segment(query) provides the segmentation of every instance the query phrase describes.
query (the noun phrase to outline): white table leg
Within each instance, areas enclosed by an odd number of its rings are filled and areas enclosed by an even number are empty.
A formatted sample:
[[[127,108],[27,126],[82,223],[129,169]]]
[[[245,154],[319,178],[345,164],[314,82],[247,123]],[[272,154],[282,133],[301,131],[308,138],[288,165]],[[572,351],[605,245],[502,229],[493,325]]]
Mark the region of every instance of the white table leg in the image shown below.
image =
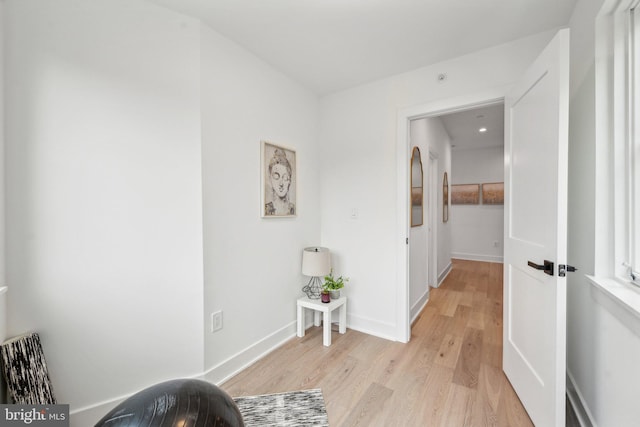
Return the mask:
[[[317,310],[314,309],[314,325],[317,326],[315,327],[320,326],[320,318],[321,312]]]
[[[297,305],[297,336],[300,337],[304,337],[305,333],[305,316],[304,309],[301,305]]]
[[[347,304],[345,300],[345,303],[340,307],[339,318],[339,333],[343,335],[346,331],[346,322]]]
[[[331,344],[331,312],[327,310],[323,312],[323,345],[326,346],[330,346]]]

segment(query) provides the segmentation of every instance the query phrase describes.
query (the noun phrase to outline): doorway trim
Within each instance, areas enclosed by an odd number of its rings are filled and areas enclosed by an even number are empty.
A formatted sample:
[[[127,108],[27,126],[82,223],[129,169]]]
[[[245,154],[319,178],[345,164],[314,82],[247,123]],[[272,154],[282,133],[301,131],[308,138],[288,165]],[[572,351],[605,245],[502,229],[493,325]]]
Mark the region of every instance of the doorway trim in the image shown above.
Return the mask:
[[[409,290],[409,246],[408,242],[410,221],[409,216],[409,192],[407,191],[410,180],[409,166],[410,152],[409,129],[411,120],[435,116],[472,109],[503,102],[511,86],[509,85],[489,89],[475,93],[431,102],[421,105],[398,110],[397,117],[397,136],[396,140],[397,166],[397,222],[396,226],[397,232],[396,260],[397,264],[396,283],[396,340],[405,343],[409,342],[411,333]],[[439,159],[443,158],[442,153],[439,153]],[[429,278],[433,272],[428,272]],[[440,223],[436,220],[436,227]],[[437,248],[437,244],[431,246]]]

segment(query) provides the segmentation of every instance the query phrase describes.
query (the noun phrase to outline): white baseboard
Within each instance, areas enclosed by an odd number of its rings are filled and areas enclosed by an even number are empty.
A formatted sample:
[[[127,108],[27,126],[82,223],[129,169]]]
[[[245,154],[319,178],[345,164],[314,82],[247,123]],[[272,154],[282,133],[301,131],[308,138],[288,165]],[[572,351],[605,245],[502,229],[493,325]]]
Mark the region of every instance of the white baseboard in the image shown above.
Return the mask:
[[[190,377],[202,379],[219,385],[281,346],[296,335],[297,321],[293,321],[282,328],[204,372]],[[118,397],[73,411],[70,415],[70,427],[83,427],[96,424],[99,420],[117,405],[135,393]],[[347,322],[347,328],[392,341],[395,341],[396,328],[394,324],[379,321],[359,316],[348,315]],[[313,326],[313,322],[308,317],[306,325]]]
[[[137,391],[126,395],[118,397],[75,410],[70,411],[70,427],[83,427],[95,425],[98,421],[119,404],[137,392]],[[182,378],[202,378],[202,375],[196,375],[186,376]],[[155,382],[158,383],[175,378],[166,378]]]
[[[284,327],[219,364],[202,373],[190,376],[187,378],[194,378],[203,379],[218,385],[222,383],[247,367],[251,365],[285,343],[296,335],[296,327],[297,321],[293,321]],[[117,405],[135,393],[135,392],[128,395],[122,396],[72,411],[70,415],[70,427],[82,427],[94,425],[105,415]],[[307,325],[313,325],[313,322],[308,322]]]
[[[391,323],[383,322],[361,316],[347,314],[347,328],[351,329],[370,335],[392,341],[396,341],[396,325]]]
[[[476,254],[462,253],[452,253],[451,257],[454,259],[458,259],[476,261],[480,261],[498,263],[503,263],[503,256],[491,255]]]
[[[436,287],[439,287],[446,278],[451,271],[452,269],[452,264],[450,261],[443,271],[439,273],[438,278],[438,282]]]
[[[597,427],[589,410],[569,370],[567,368],[567,380],[566,378],[567,395],[577,417],[579,422],[582,427]]]
[[[418,300],[411,308],[410,313],[410,324],[414,324],[413,323],[416,319],[427,303],[429,298],[429,291],[427,290]]]
[[[296,336],[296,329],[297,321],[293,321],[285,326],[252,345],[230,357],[217,365],[204,372],[204,379],[215,384],[220,384],[231,378],[282,345],[287,341]]]

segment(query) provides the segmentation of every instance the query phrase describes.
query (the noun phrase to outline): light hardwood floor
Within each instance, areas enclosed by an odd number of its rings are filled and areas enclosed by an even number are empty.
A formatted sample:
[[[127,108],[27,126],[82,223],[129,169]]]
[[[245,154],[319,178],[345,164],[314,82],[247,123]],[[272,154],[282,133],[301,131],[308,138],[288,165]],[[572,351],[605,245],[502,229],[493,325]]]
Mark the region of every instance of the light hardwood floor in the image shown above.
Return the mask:
[[[333,344],[329,347],[322,346],[322,327],[311,327],[304,338],[295,338],[228,381],[221,387],[233,396],[255,395],[314,388],[322,388],[330,424],[336,426],[532,426],[531,421],[502,370],[502,264],[454,260],[452,271],[440,287],[431,291],[429,302],[413,325],[411,340],[406,344],[388,341],[351,330],[342,336],[334,331],[332,335]]]

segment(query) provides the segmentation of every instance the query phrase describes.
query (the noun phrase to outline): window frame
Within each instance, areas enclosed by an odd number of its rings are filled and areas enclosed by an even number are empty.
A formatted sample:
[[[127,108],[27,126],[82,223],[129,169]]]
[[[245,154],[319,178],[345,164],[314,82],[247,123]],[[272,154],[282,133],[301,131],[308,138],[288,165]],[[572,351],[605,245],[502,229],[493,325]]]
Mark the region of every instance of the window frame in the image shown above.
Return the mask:
[[[629,39],[628,54],[628,69],[627,106],[628,120],[627,127],[628,138],[627,142],[630,154],[627,180],[630,186],[629,229],[629,259],[627,277],[635,286],[640,286],[640,274],[635,273],[640,270],[640,124],[640,12],[636,1],[635,7],[629,11],[628,34]]]
[[[638,55],[633,54],[632,10],[639,4],[640,0],[611,0],[605,2],[596,22],[596,160],[595,166],[596,220],[594,276],[613,279],[630,284],[633,271],[640,271],[640,263],[636,262],[640,240],[633,237],[637,228],[640,232],[640,221],[634,221],[640,209],[634,209],[640,197],[634,197],[635,189],[640,189],[636,179],[635,169],[640,170],[640,161],[634,161],[634,154],[640,153],[633,144],[634,135],[630,128],[633,116],[634,85],[633,72]],[[636,282],[640,282],[640,273]]]
[[[612,313],[640,335],[640,272],[640,263],[640,248],[640,141],[638,121],[640,106],[640,78],[634,75],[640,71],[640,31],[638,26],[640,19],[640,0],[606,0],[596,19],[595,60],[595,174],[594,181],[595,197],[594,262],[592,275],[585,275],[590,283],[601,292],[591,294]]]
[[[640,288],[640,139],[637,134],[638,106],[640,99],[638,92],[640,80],[638,76],[640,55],[640,15],[637,10],[638,0],[625,3],[613,16],[612,103],[613,110],[612,125],[614,152],[614,175],[613,179],[615,246],[613,275],[618,280]]]

